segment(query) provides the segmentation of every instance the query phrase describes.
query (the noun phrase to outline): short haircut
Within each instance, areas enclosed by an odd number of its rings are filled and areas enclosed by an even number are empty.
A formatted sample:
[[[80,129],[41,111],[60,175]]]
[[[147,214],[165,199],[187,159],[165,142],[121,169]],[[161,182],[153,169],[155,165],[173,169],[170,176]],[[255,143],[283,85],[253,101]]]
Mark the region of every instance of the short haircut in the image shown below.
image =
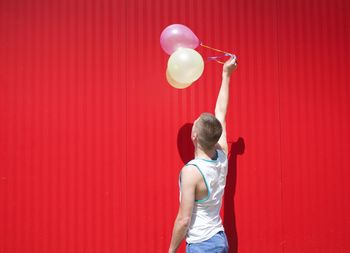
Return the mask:
[[[222,126],[220,122],[213,114],[209,113],[202,113],[199,118],[196,124],[196,128],[198,135],[198,142],[201,147],[206,150],[210,150],[214,148],[220,138],[222,134]]]

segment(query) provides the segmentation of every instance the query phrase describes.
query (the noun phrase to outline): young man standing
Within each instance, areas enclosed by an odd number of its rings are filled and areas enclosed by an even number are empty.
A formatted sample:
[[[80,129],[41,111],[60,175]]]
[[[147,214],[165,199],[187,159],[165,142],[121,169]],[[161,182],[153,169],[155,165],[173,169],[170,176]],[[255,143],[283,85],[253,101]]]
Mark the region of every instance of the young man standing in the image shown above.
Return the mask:
[[[175,253],[177,250],[182,240],[186,237],[186,252],[191,253],[200,253],[204,252],[219,253],[228,253],[228,244],[222,223],[220,215],[221,204],[225,186],[228,166],[227,153],[228,155],[228,146],[226,138],[226,116],[229,99],[229,86],[231,74],[237,67],[236,57],[232,57],[223,65],[222,81],[215,109],[215,116],[208,113],[204,113],[194,122],[192,130],[191,136],[195,149],[195,158],[184,166],[180,174],[180,204],[178,214],[175,221],[172,237],[169,249],[169,253]]]

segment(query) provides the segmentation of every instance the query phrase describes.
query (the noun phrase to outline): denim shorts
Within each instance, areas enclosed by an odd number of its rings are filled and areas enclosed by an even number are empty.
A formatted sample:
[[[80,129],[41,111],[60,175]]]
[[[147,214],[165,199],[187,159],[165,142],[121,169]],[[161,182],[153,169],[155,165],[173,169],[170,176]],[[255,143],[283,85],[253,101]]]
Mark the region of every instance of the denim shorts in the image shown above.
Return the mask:
[[[186,253],[228,253],[228,248],[229,250],[227,238],[224,232],[225,231],[220,231],[208,240],[198,243],[194,243],[186,244]]]

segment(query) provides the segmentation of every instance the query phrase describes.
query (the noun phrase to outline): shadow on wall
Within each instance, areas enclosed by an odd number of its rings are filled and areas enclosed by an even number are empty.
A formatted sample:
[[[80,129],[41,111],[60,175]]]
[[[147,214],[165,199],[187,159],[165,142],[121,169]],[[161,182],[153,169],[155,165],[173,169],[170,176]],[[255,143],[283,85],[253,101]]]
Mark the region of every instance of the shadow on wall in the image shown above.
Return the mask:
[[[245,146],[244,139],[240,137],[237,141],[232,143],[231,148],[229,152],[229,165],[224,197],[224,225],[228,240],[230,248],[230,253],[238,253],[238,238],[236,226],[234,198],[236,190],[237,172],[237,156],[244,154]]]
[[[182,126],[178,132],[177,139],[177,146],[180,157],[183,163],[186,164],[191,160],[194,158],[194,146],[191,139],[191,134],[193,123],[187,123]]]
[[[237,156],[244,154],[245,146],[244,139],[240,137],[237,141],[231,144],[231,149],[229,152],[229,165],[224,198],[224,225],[230,248],[230,253],[237,253],[238,249],[238,239],[236,227],[234,199],[236,189],[237,163]],[[194,147],[191,138],[192,123],[186,123],[179,129],[177,137],[177,145],[179,154],[181,159],[184,164],[186,164],[193,159],[194,155]]]

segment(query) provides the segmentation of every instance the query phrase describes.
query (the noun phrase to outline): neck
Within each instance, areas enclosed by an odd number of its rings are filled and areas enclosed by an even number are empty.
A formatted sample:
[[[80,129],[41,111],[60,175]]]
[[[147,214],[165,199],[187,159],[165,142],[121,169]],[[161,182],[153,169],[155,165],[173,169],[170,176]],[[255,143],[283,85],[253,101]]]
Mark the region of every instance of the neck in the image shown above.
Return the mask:
[[[216,150],[215,148],[210,150],[204,150],[198,147],[195,150],[195,158],[214,159],[212,158],[214,158],[216,154]]]

